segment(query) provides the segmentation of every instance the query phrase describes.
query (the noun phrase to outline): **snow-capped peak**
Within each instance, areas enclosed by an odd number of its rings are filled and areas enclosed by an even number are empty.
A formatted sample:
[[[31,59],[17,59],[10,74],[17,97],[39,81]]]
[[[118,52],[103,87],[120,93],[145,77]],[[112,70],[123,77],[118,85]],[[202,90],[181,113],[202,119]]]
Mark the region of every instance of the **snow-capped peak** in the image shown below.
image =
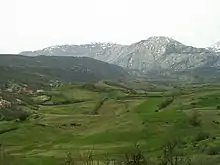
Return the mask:
[[[216,43],[209,48],[211,48],[215,50],[213,51],[220,52],[220,41]]]
[[[147,46],[147,47],[152,46],[163,46],[163,47],[171,44],[174,45],[184,45],[179,42],[171,38],[162,36],[152,36],[154,37],[149,37],[149,38],[145,40],[141,40],[140,42],[136,43],[135,44]]]
[[[115,43],[107,42],[93,42],[90,44],[86,44],[87,47],[100,47],[104,49],[109,48],[110,48],[114,45],[117,45]]]

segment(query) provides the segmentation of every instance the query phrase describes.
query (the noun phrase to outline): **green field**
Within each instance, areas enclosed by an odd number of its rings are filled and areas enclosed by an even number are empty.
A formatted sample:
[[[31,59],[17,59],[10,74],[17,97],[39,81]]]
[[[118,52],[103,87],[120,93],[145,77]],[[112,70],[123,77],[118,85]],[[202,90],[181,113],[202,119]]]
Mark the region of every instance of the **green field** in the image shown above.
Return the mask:
[[[188,156],[203,157],[214,161],[219,160],[220,156],[220,86],[216,85],[196,86],[166,86],[147,84],[117,84],[111,83],[99,82],[91,85],[79,84],[62,85],[47,91],[45,95],[51,96],[51,99],[44,103],[40,103],[39,99],[43,97],[33,97],[39,107],[36,114],[31,115],[27,120],[22,122],[10,121],[4,121],[0,122],[0,130],[17,127],[18,129],[5,133],[0,134],[0,142],[3,146],[7,154],[11,156],[11,161],[16,161],[16,164],[29,165],[58,165],[64,158],[67,152],[71,152],[73,156],[76,160],[80,159],[80,155],[90,150],[94,151],[94,160],[104,160],[107,152],[110,158],[115,159],[122,157],[125,153],[133,148],[136,143],[140,144],[141,151],[155,160],[161,153],[161,147],[167,140],[178,139],[181,143],[180,149]]]

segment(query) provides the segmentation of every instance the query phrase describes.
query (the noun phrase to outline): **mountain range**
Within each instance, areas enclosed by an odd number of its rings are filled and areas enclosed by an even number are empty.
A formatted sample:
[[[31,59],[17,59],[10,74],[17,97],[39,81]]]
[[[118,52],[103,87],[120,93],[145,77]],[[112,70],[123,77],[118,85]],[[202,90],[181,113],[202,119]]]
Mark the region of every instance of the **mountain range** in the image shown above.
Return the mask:
[[[136,70],[142,73],[156,73],[164,75],[170,75],[189,71],[191,72],[201,70],[213,70],[218,71],[220,64],[220,42],[210,47],[204,48],[197,48],[192,46],[188,46],[181,43],[171,38],[160,36],[155,36],[149,38],[130,45],[123,45],[111,43],[98,43],[79,45],[61,45],[44,48],[43,50],[20,52],[21,55],[36,56],[40,55],[51,56],[65,56],[84,57],[88,57],[103,61],[109,63],[117,65],[130,70]]]

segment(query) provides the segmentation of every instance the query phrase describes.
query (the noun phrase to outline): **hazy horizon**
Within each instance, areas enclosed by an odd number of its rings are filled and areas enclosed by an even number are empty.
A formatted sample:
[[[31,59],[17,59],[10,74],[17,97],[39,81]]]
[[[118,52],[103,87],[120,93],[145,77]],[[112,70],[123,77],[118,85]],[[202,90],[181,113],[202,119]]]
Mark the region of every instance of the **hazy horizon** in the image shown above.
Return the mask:
[[[0,28],[0,53],[17,53],[28,50],[36,50],[55,45],[74,44],[85,44],[93,42],[110,42],[122,44],[129,44],[140,41],[152,36],[165,36],[170,37],[184,44],[199,47],[208,47],[216,42],[220,41],[220,35],[219,31],[220,27],[220,12],[218,8],[220,4],[219,0],[140,0],[52,0],[0,0],[0,19],[2,26]]]

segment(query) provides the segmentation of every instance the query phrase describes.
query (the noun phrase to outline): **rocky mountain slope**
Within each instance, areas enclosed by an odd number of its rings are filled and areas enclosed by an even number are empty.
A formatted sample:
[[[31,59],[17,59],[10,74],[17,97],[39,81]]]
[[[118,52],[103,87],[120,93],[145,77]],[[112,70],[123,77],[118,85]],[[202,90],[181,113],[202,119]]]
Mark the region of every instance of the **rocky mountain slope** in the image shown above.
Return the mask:
[[[196,48],[189,46],[183,44],[170,38],[162,37],[152,37],[150,38],[131,45],[127,48],[129,53],[123,56],[118,58],[114,63],[129,68],[134,69],[138,69],[144,71],[148,71],[152,70],[160,72],[164,72],[165,70],[170,71],[182,71],[190,69],[194,69],[200,67],[215,66],[219,66],[219,58],[214,51],[208,50],[204,48]]]
[[[104,61],[110,63],[118,65],[132,70],[138,70],[145,73],[154,72],[152,73],[170,74],[174,72],[180,72],[202,68],[218,68],[220,65],[220,61],[219,52],[215,49],[196,48],[191,46],[187,46],[171,38],[160,36],[156,37],[151,37],[146,40],[141,41],[130,45],[123,45],[108,43],[99,43],[83,45],[68,45],[49,47],[42,50],[35,51],[31,52],[22,52],[21,55],[29,55],[34,56],[38,55],[59,56],[85,56]]]
[[[14,79],[21,80],[25,82],[43,80],[47,80],[74,81],[90,81],[95,80],[117,78],[129,75],[128,74],[127,71],[120,67],[119,66],[107,63],[101,61],[86,57],[71,57],[49,56],[40,56],[32,57],[16,55],[0,55],[0,72],[1,78],[0,82],[6,80]]]
[[[121,52],[125,46],[117,44],[111,43],[91,43],[93,44],[77,45],[60,45],[48,47],[41,50],[33,51],[28,51],[22,52],[19,54],[30,56],[46,55],[47,56],[66,56],[85,57],[89,57],[101,60],[106,62],[110,62],[115,60],[116,56],[115,57],[115,52]]]

